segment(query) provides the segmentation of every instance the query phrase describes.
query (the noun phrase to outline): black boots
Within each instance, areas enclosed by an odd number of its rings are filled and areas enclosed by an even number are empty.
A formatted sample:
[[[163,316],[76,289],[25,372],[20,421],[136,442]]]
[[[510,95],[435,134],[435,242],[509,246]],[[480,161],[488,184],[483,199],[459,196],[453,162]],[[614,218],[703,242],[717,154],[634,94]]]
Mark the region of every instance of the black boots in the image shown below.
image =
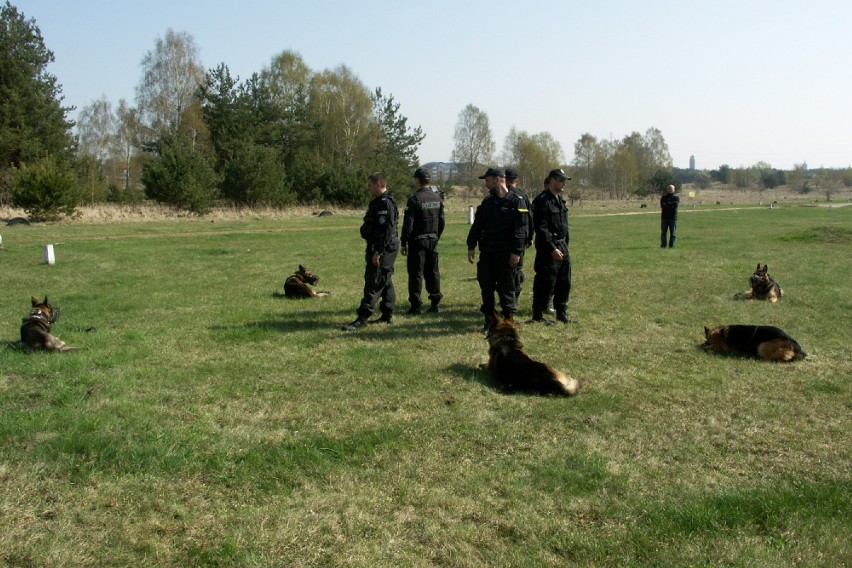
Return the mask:
[[[564,323],[577,323],[577,320],[574,319],[568,316],[566,312],[558,312],[556,316],[557,321]]]
[[[493,315],[486,315],[484,325],[480,331],[485,334],[489,334],[496,324],[496,322]]]
[[[359,316],[353,321],[349,324],[343,325],[341,328],[342,331],[354,331],[358,329],[367,325],[367,320]]]
[[[545,318],[542,311],[538,310],[534,310],[533,314],[532,323],[542,323],[548,325],[555,323],[553,321]]]
[[[371,320],[367,323],[371,324],[384,323],[389,325],[393,325],[393,317],[392,313],[383,313],[382,316],[374,320]]]

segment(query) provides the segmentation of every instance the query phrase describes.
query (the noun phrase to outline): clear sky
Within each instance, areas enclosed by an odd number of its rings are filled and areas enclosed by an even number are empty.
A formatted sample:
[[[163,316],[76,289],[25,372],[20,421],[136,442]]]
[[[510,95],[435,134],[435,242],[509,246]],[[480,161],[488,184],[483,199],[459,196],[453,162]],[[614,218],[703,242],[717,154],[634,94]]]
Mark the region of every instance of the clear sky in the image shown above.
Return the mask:
[[[369,87],[394,95],[409,123],[421,126],[426,135],[419,152],[420,162],[449,161],[458,113],[470,103],[487,113],[498,151],[512,126],[529,133],[550,132],[561,144],[570,163],[575,143],[584,132],[605,140],[657,128],[667,141],[675,166],[687,168],[692,154],[699,169],[748,166],[762,160],[781,170],[806,161],[809,167],[852,167],[852,3],[848,0],[528,0],[524,1],[484,0],[352,0],[12,0],[12,4],[37,23],[56,60],[49,68],[63,88],[64,104],[81,108],[104,95],[115,104],[122,97],[133,105],[143,57],[170,28],[193,36],[205,69],[224,62],[241,80],[268,65],[274,56],[285,50],[297,51],[314,72],[345,64]]]

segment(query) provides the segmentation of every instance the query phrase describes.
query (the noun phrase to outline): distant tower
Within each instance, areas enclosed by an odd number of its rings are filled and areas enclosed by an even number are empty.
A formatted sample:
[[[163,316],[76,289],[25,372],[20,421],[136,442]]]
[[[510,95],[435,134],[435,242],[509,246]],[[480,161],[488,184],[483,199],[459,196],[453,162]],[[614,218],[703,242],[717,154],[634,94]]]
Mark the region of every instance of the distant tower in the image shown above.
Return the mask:
[[[691,155],[689,161],[689,169],[691,170],[695,170],[695,156],[693,155]]]

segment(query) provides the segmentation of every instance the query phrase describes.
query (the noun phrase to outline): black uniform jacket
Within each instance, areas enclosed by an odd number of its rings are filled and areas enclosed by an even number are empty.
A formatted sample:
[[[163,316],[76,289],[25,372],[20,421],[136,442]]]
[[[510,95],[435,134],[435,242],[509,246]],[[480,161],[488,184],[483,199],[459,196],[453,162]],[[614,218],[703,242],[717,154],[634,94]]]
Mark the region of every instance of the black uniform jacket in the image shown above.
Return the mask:
[[[372,200],[369,205],[360,228],[361,237],[367,242],[367,252],[376,252],[380,254],[397,250],[399,246],[399,241],[397,236],[398,210],[392,195],[386,191]]]
[[[670,194],[666,193],[661,198],[660,203],[662,211],[662,217],[669,219],[677,218],[677,212],[679,204],[679,196],[675,193]]]
[[[467,244],[468,250],[474,250],[478,244],[481,252],[507,252],[520,255],[524,248],[527,222],[526,217],[529,213],[525,203],[517,194],[510,192],[503,198],[492,196],[486,197],[476,211],[472,225],[467,238]]]
[[[525,192],[524,192],[519,188],[515,186],[509,186],[509,191],[515,193],[523,200],[524,206],[529,212],[526,216],[527,221],[525,235],[526,233],[525,240],[530,241],[533,239],[534,231],[533,221],[531,213],[531,202]]]
[[[535,241],[536,249],[551,252],[556,249],[563,239],[567,247],[569,238],[568,233],[568,208],[563,198],[546,189],[539,194],[533,201],[533,221],[535,233]]]
[[[402,228],[402,242],[406,243],[411,239],[424,235],[435,235],[438,239],[443,232],[445,225],[444,205],[442,197],[428,186],[424,186],[409,197],[406,203]]]

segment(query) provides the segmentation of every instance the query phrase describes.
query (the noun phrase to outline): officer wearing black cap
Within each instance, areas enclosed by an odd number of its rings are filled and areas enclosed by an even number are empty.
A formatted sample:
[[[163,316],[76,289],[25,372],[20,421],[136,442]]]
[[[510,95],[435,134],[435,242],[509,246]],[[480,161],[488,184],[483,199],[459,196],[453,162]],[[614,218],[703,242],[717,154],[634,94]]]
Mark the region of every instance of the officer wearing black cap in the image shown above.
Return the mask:
[[[440,195],[430,185],[430,173],[421,167],[414,172],[414,177],[419,187],[407,200],[403,219],[401,240],[402,244],[401,253],[407,257],[408,287],[410,307],[407,314],[421,314],[422,302],[420,298],[423,281],[431,304],[428,312],[438,313],[442,295],[440,289],[440,278],[437,245],[445,226],[444,203]]]
[[[530,213],[522,201],[515,193],[510,193],[505,184],[504,171],[489,167],[485,174],[479,177],[485,180],[485,184],[489,191],[489,196],[485,198],[477,209],[467,238],[468,260],[473,264],[478,244],[480,252],[480,256],[477,266],[477,279],[481,288],[482,302],[481,310],[485,318],[483,332],[488,333],[495,323],[493,316],[495,309],[494,293],[497,293],[504,318],[513,318],[516,308],[515,271],[525,244],[526,217]]]
[[[366,264],[364,279],[364,294],[357,311],[357,317],[352,323],[342,326],[343,331],[354,331],[366,325],[375,308],[376,302],[381,298],[380,309],[381,317],[368,323],[381,323],[392,324],[396,297],[392,279],[394,264],[400,245],[397,234],[398,210],[394,199],[387,190],[385,176],[381,173],[374,173],[368,177],[367,187],[372,198],[359,231],[366,244],[365,258]]]
[[[552,323],[543,316],[552,295],[557,320],[565,323],[576,322],[566,314],[571,287],[571,264],[569,252],[568,211],[565,201],[561,196],[565,186],[565,182],[570,179],[562,169],[553,169],[548,175],[546,189],[533,200],[532,209],[536,248],[535,273],[533,288],[533,321]]]
[[[531,246],[534,233],[532,218],[531,214],[526,215],[527,224],[525,230],[525,248],[521,253],[520,258],[515,275],[516,296],[519,302],[522,290],[522,285],[525,280],[523,269],[523,265],[525,253],[525,249]],[[531,203],[527,195],[517,185],[519,176],[516,170],[509,168],[505,169],[505,177],[508,190],[518,196],[523,202],[526,209],[531,212]]]

